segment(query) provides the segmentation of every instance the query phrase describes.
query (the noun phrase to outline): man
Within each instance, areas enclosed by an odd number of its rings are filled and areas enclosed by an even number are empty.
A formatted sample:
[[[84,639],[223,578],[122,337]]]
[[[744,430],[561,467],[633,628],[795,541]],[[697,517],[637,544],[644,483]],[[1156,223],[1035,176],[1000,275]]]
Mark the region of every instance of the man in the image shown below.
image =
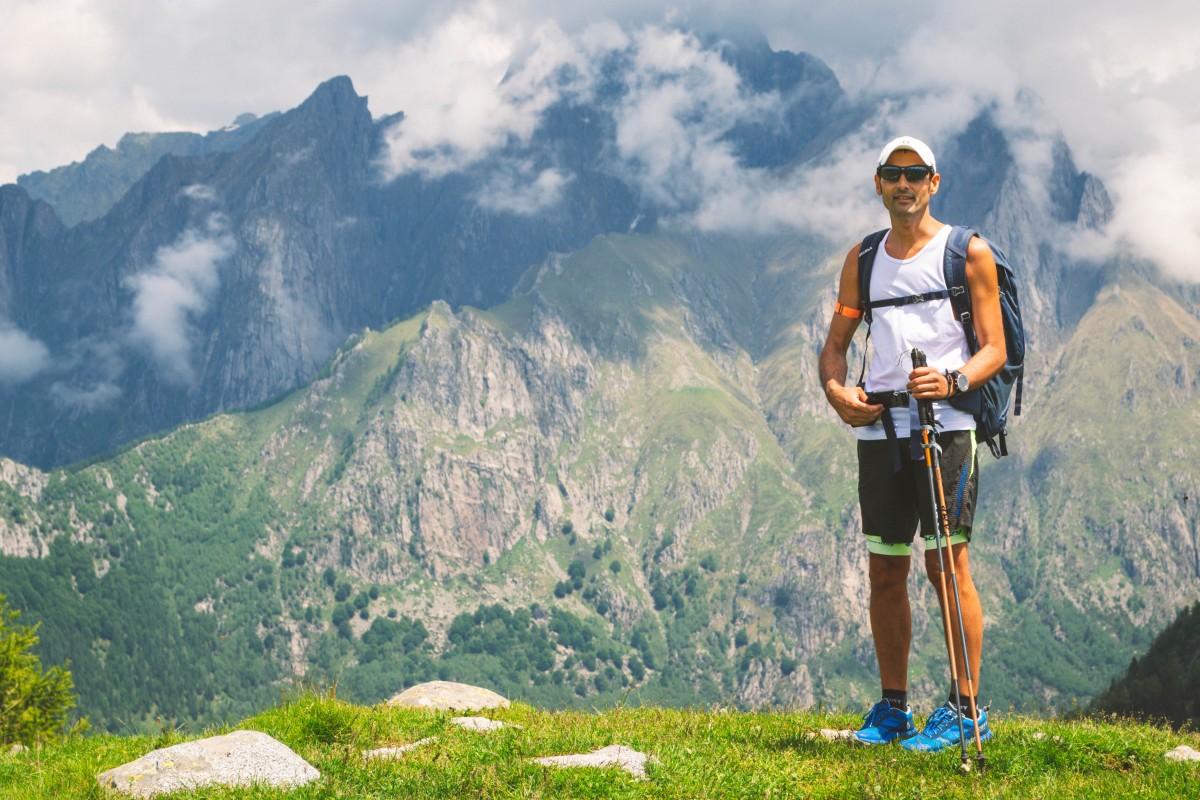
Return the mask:
[[[882,699],[870,710],[855,737],[865,744],[882,744],[898,740],[908,749],[934,751],[959,744],[959,716],[968,740],[975,738],[972,706],[954,596],[947,596],[961,697],[951,689],[947,704],[935,709],[918,735],[907,699],[908,663],[912,626],[907,587],[913,537],[920,520],[927,576],[940,595],[939,563],[935,546],[935,521],[923,456],[910,442],[910,432],[919,437],[916,401],[934,401],[945,491],[952,534],[945,558],[954,560],[970,671],[977,691],[982,647],[982,610],[970,570],[968,552],[978,481],[973,416],[944,402],[951,396],[984,384],[1004,366],[1006,358],[996,264],[986,243],[973,237],[968,248],[966,273],[979,349],[971,356],[962,327],[946,298],[873,308],[870,335],[873,352],[865,388],[847,383],[847,352],[864,313],[858,278],[859,244],[850,249],[841,271],[838,300],[818,365],[827,400],[843,421],[852,426],[858,442],[860,504],[869,554],[870,620],[880,674]],[[920,140],[903,136],[886,144],[877,162],[875,188],[890,216],[891,228],[876,248],[869,289],[871,302],[946,290],[942,262],[950,228],[932,217],[928,203],[941,184],[932,150]],[[910,352],[917,347],[927,355],[928,366],[912,368]],[[992,738],[985,711],[978,709],[980,739]],[[868,401],[867,392],[889,393],[881,403]],[[895,437],[889,436],[883,415],[890,415]]]

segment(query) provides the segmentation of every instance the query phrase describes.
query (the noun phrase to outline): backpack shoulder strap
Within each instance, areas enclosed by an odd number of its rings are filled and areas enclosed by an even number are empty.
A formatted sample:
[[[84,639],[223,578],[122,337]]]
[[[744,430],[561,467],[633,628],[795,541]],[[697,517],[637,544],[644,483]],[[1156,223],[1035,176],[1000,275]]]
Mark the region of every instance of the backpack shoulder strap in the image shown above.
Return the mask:
[[[872,318],[870,300],[870,282],[876,251],[889,229],[883,229],[870,234],[864,238],[860,246],[857,262],[858,272],[858,282],[861,306],[868,326],[868,334]]]
[[[881,244],[889,229],[883,229],[867,235],[861,242],[857,260],[859,299],[867,329],[863,347],[863,355],[858,382],[860,386],[864,384],[867,356],[867,345],[870,340],[870,336],[872,320],[872,307],[870,301],[870,286],[871,274],[877,249]]]
[[[944,275],[954,315],[963,327],[967,341],[969,352],[974,353],[979,349],[972,318],[970,293],[967,284],[966,270],[967,254],[971,239],[978,235],[973,229],[962,226],[954,226],[947,241],[944,258]]]

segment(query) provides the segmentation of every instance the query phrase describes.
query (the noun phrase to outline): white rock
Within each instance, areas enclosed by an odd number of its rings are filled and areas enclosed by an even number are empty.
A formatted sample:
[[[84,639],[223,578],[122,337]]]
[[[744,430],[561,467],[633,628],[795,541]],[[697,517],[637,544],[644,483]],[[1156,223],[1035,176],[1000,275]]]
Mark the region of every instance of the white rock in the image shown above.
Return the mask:
[[[1182,761],[1200,761],[1200,753],[1188,746],[1181,745],[1166,753],[1165,757],[1171,760]]]
[[[387,701],[387,705],[430,709],[431,710],[484,710],[494,708],[507,708],[511,704],[507,699],[489,690],[465,684],[445,681],[433,681],[414,686],[394,696]]]
[[[480,717],[455,717],[450,720],[450,723],[465,729],[478,732],[488,732],[502,729],[509,726],[506,722]],[[521,727],[516,724],[511,727]]]
[[[14,744],[6,751],[6,755],[14,756],[27,751],[27,749],[24,745],[20,744]]]
[[[807,735],[808,740],[815,739],[818,735],[829,741],[848,740],[854,738],[854,731],[849,729],[836,730],[834,729],[823,728],[816,733],[810,731]]]
[[[380,748],[363,752],[364,758],[388,758],[393,759],[398,758],[405,753],[419,747],[436,741],[436,737],[428,737],[409,744],[396,747],[390,747]]]
[[[137,760],[102,773],[96,777],[102,786],[136,797],[150,797],[162,793],[211,785],[244,786],[256,784],[280,787],[301,786],[319,778],[319,772],[289,748],[266,734],[255,731],[236,731],[229,734],[180,744],[156,750]]]
[[[656,759],[626,746],[618,745],[612,745],[589,753],[538,758],[532,759],[535,763],[562,768],[571,767],[604,767],[617,766],[639,779],[646,779],[645,765],[649,760],[658,763]]]

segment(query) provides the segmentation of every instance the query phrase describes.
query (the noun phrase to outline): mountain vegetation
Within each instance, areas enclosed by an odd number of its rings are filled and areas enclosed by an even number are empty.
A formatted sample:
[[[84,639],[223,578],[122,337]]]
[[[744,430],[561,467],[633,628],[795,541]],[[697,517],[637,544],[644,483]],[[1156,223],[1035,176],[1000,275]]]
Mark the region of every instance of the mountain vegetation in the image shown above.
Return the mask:
[[[1167,721],[1176,726],[1188,726],[1192,729],[1200,729],[1200,602],[1180,612],[1179,616],[1159,634],[1142,655],[1133,659],[1124,673],[1119,676],[1093,701],[1092,710]]]
[[[10,603],[39,624],[41,658],[71,664],[81,712],[102,730],[153,730],[156,720],[224,724],[263,709],[299,676],[337,684],[346,699],[371,704],[403,685],[435,677],[485,683],[519,700],[560,708],[619,704],[866,707],[876,694],[851,439],[818,392],[814,359],[832,312],[834,280],[848,243],[817,229],[732,230],[687,222],[702,202],[641,181],[620,154],[617,129],[638,81],[625,57],[598,66],[592,96],[565,96],[543,111],[530,138],[510,140],[495,157],[436,175],[412,171],[384,180],[379,170],[401,116],[373,119],[347,77],[328,81],[297,109],[265,118],[232,147],[163,155],[108,208],[73,226],[20,186],[0,187],[0,332],[30,346],[29,370],[0,388],[0,581]],[[1090,701],[1200,589],[1200,533],[1186,503],[1200,491],[1192,465],[1200,460],[1200,299],[1122,252],[1084,259],[1064,243],[1101,231],[1113,208],[1097,178],[1078,171],[1062,138],[1008,130],[986,109],[938,148],[945,175],[936,215],[977,225],[1017,263],[1030,344],[1023,414],[1012,421],[1009,458],[985,462],[972,563],[986,606],[983,702],[1029,711]],[[839,145],[869,118],[821,62],[756,43],[704,49],[779,119],[729,119],[717,141],[740,166],[782,181],[830,164]],[[915,626],[912,696],[942,698],[946,670],[933,592],[914,571]],[[509,186],[530,167],[570,176],[558,201],[543,207],[505,205],[480,187]],[[1032,176],[1016,158],[1035,144],[1049,168]],[[64,186],[81,186],[77,164],[59,174]]]

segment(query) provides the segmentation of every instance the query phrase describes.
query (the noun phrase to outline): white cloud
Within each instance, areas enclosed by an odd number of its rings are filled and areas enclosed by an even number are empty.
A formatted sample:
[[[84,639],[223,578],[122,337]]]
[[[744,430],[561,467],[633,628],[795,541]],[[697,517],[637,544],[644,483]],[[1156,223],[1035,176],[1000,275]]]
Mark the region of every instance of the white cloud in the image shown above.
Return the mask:
[[[19,384],[28,381],[44,370],[49,364],[49,350],[43,343],[16,327],[6,323],[0,323],[0,384]]]
[[[1200,5],[1191,0],[1159,0],[1151,10],[1119,0],[1012,1],[932,0],[919,10],[881,0],[729,3],[725,0],[673,0],[668,7],[623,0],[570,5],[546,0],[334,0],[312,4],[208,0],[204,3],[128,3],[117,0],[12,0],[5,9],[4,47],[0,48],[0,119],[0,180],[73,161],[130,130],[217,129],[245,110],[260,113],[293,107],[324,79],[348,73],[378,115],[404,111],[408,116],[395,132],[392,170],[444,171],[457,168],[509,138],[524,141],[552,98],[591,87],[586,56],[634,47],[622,40],[666,20],[711,31],[733,23],[757,25],[775,47],[810,52],[828,61],[849,91],[923,93],[926,104],[904,106],[906,127],[949,131],[967,110],[987,102],[1013,106],[1019,87],[1030,88],[1043,99],[1046,116],[1062,129],[1079,165],[1107,182],[1117,203],[1116,228],[1137,251],[1163,259],[1160,243],[1175,238],[1175,215],[1145,212],[1150,207],[1197,208],[1195,181],[1170,169],[1200,122]],[[682,152],[644,151],[647,165],[675,182],[668,191],[685,191],[726,170],[718,145],[701,129],[682,126],[693,139],[679,139],[679,117],[629,109],[625,141],[648,141],[652,119],[664,121],[663,137],[693,149]],[[681,39],[675,48],[635,46],[649,70],[668,71],[695,54]],[[645,96],[682,105],[685,99],[645,87]],[[717,95],[723,87],[716,82],[704,88]],[[1154,174],[1154,187],[1136,176]],[[514,61],[522,67],[503,78]],[[768,187],[762,201],[779,195]]]
[[[77,387],[64,382],[55,382],[50,389],[50,396],[53,402],[61,407],[66,407],[81,411],[90,412],[110,406],[121,397],[122,391],[114,382],[102,381],[85,387]]]
[[[96,333],[67,345],[55,366],[56,372],[66,377],[53,383],[50,388],[50,397],[56,405],[76,410],[93,411],[111,405],[121,397],[118,380],[126,367],[120,344]]]
[[[235,252],[235,241],[224,229],[219,217],[214,214],[205,230],[189,229],[173,244],[159,249],[150,268],[127,279],[127,285],[133,292],[133,322],[128,341],[147,352],[165,381],[178,384],[189,384],[195,377],[192,353],[196,331],[194,322],[206,312],[220,284],[219,265]]]
[[[390,178],[413,170],[432,177],[464,169],[511,139],[526,143],[536,130],[541,114],[555,101],[568,96],[586,96],[591,87],[596,54],[623,45],[625,36],[612,22],[592,26],[579,37],[568,37],[551,21],[525,31],[514,25],[503,9],[490,2],[480,2],[457,14],[431,34],[399,49],[394,58],[396,70],[393,80],[405,88],[400,91],[404,118],[390,129],[384,171]]]
[[[564,189],[572,179],[554,168],[543,169],[534,176],[531,165],[518,165],[507,171],[498,171],[491,176],[485,186],[476,193],[476,203],[491,210],[529,216],[550,209],[562,201]]]
[[[1138,252],[1156,261],[1168,275],[1181,280],[1200,281],[1200,216],[1200,184],[1187,178],[1195,171],[1196,146],[1200,139],[1200,124],[1186,125],[1164,125],[1156,131],[1153,146],[1121,163],[1109,181],[1120,200],[1110,230],[1129,244]]]

